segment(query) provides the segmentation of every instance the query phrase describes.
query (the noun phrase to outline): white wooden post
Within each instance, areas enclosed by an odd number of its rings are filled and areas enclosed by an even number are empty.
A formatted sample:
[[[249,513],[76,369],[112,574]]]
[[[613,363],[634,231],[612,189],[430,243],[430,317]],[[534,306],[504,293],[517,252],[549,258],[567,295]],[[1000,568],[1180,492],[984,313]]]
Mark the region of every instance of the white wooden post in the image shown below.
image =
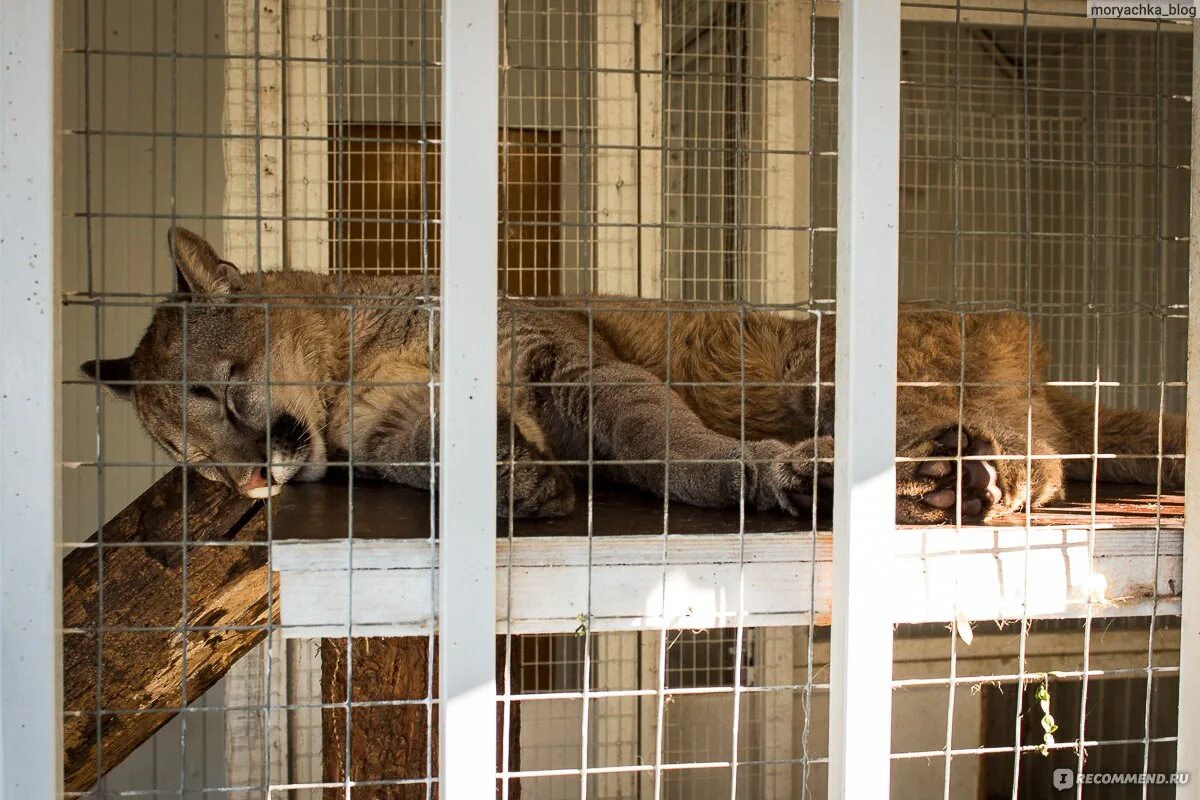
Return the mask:
[[[812,53],[811,4],[792,0],[771,0],[767,3],[763,50],[765,72],[769,79],[764,87],[765,105],[762,123],[765,144],[762,212],[764,247],[763,296],[753,299],[764,302],[784,304],[808,301],[810,236],[811,200],[809,193],[811,170],[815,169],[811,156],[799,154],[810,149],[812,120],[810,115],[812,83],[797,78],[808,71]]]
[[[797,796],[793,779],[795,754],[794,739],[798,693],[790,690],[771,690],[762,695],[763,710],[762,749],[764,761],[774,762],[764,767],[763,800],[786,800]],[[791,625],[759,628],[761,680],[762,686],[782,686],[794,683],[796,679],[794,629]]]
[[[836,370],[837,400],[835,428],[834,586],[831,655],[829,796],[870,800],[889,796],[892,622],[888,608],[880,605],[875,587],[887,585],[895,532],[895,408],[898,238],[900,3],[847,0],[840,8]]]
[[[0,6],[0,230],[0,510],[0,699],[0,797],[36,800],[58,798],[62,791],[60,661],[59,657],[60,571],[59,333],[56,220],[58,125],[58,3],[2,0]]]
[[[282,111],[282,130],[285,135],[284,160],[284,221],[283,234],[287,268],[325,273],[330,269],[328,205],[329,191],[329,72],[326,62],[328,55],[328,11],[323,4],[313,5],[310,0],[287,0],[285,6],[286,20],[284,41],[286,96]]]
[[[320,272],[329,271],[328,204],[328,71],[324,60],[328,53],[327,9],[302,0],[281,0],[267,5],[256,0],[225,0],[226,37],[224,138],[222,142],[226,177],[222,255],[247,271],[287,268]]]
[[[1183,771],[1200,769],[1200,681],[1200,460],[1196,454],[1200,452],[1200,174],[1200,103],[1196,99],[1200,90],[1200,26],[1193,31],[1193,85],[1191,161],[1191,215],[1190,220],[1187,391],[1187,422],[1185,498],[1185,533],[1183,543],[1182,582],[1183,586],[1180,653],[1178,736],[1176,762]],[[1194,773],[1190,782],[1177,788],[1178,800],[1197,800],[1200,796],[1200,781]]]
[[[225,0],[227,58],[225,62],[225,109],[223,149],[226,178],[224,198],[223,256],[247,271],[280,269],[284,265],[283,221],[284,208],[282,116],[282,81],[283,12],[279,3],[262,4],[255,0]]]
[[[439,595],[440,631],[440,797],[444,800],[474,800],[495,795],[496,722],[495,628],[497,273],[498,90],[499,20],[497,4],[475,0],[446,0],[443,11],[442,190],[441,418],[440,423],[441,486],[439,495],[440,543]]]
[[[329,272],[328,173],[328,29],[328,9],[305,0],[284,0],[266,5],[255,0],[225,0],[226,45],[223,130],[222,144],[226,176],[221,253],[244,270],[287,268],[320,272]],[[289,683],[294,692],[307,691],[299,703],[320,703],[319,681],[314,685],[310,675],[292,670],[296,664],[320,671],[315,649],[304,649],[295,659],[285,657],[280,636],[274,635],[232,666],[225,680],[227,706],[225,749],[226,783],[230,786],[254,786],[268,773],[273,783],[298,782],[292,770],[320,775],[320,751],[291,754],[287,726],[280,723],[290,717],[298,736],[311,736],[314,723],[319,732],[320,715],[307,708],[286,713],[277,709],[287,702]],[[261,796],[260,789],[230,791],[228,800]],[[273,219],[255,220],[256,214]]]
[[[641,297],[661,298],[663,262],[661,249],[663,208],[662,165],[662,108],[663,96],[662,0],[638,0],[639,48],[638,101],[640,109],[639,152],[641,163],[639,190],[641,197],[640,226],[639,292]]]
[[[596,288],[600,293],[638,295],[638,198],[642,190],[638,180],[638,154],[635,148],[638,138],[638,104],[640,100],[637,88],[637,35],[635,7],[639,0],[599,0],[596,11],[595,135],[596,139],[595,174],[595,203],[599,225],[596,229]]]

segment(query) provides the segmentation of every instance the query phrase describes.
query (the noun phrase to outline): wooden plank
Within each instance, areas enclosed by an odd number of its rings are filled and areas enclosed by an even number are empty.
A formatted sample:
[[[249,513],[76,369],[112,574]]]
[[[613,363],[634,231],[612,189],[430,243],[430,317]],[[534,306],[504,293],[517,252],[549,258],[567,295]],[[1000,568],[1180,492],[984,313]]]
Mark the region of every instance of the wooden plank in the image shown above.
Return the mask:
[[[254,214],[258,186],[253,167],[263,167],[262,189],[275,194],[264,198],[264,213],[276,204],[284,219],[262,225],[277,225],[278,235],[263,238],[266,261],[293,269],[327,273],[329,269],[329,122],[328,9],[304,0],[280,0],[281,17],[266,4],[227,0],[230,54],[254,51],[253,14],[258,11],[263,25],[279,24],[280,31],[262,30],[263,42],[282,42],[282,63],[269,60],[256,61],[249,59],[226,59],[225,116],[227,131],[252,137],[258,132],[253,109],[246,103],[257,103],[267,127],[261,133],[274,135],[282,130],[283,140],[224,139],[225,165],[232,179],[227,181],[223,204],[232,212]],[[255,710],[269,700],[275,706],[286,697],[289,672],[279,653],[272,654],[271,691],[263,696],[268,645],[264,644],[230,670],[226,686],[231,705],[244,709],[229,712],[225,745],[226,786],[253,786],[268,772],[264,760],[270,753],[270,774],[276,782],[289,778],[286,736],[280,734],[278,722]],[[225,220],[223,232],[234,236],[222,252],[245,269],[253,269],[258,262],[257,243],[252,240],[255,222],[249,219]],[[282,92],[263,94],[255,101],[259,76],[265,81],[281,80]],[[257,789],[229,792],[228,800],[262,796]],[[286,712],[275,712],[272,716],[287,717]]]
[[[662,183],[663,155],[663,101],[662,0],[637,0],[639,56],[636,88],[639,106],[638,151],[638,189],[640,198],[638,284],[639,296],[649,298],[661,298],[663,267],[662,255],[663,187]]]
[[[421,701],[430,696],[428,639],[423,637],[355,639],[348,659],[345,639],[324,639],[321,646],[322,664],[321,703],[342,705],[322,708],[323,782],[344,783],[348,764],[350,780],[357,782],[409,780],[421,781],[430,776],[430,767],[437,764],[437,737],[433,709],[425,704],[351,706],[347,724],[347,672],[352,684],[351,703],[383,703],[387,701]],[[349,794],[343,786],[324,788],[326,800],[426,798],[425,783],[355,786]],[[436,677],[433,678],[433,692],[436,697]]]
[[[901,69],[899,5],[850,0],[841,4],[838,43],[838,109],[836,309],[837,313],[835,382],[839,393],[834,427],[837,455],[834,464],[834,558],[829,705],[829,795],[881,800],[889,794],[890,726],[877,724],[880,717],[891,719],[892,628],[875,595],[862,587],[885,587],[897,572],[891,549],[898,545],[895,528],[897,331],[900,102],[899,79]]]
[[[287,485],[273,503],[275,540],[294,539],[330,540],[347,538],[352,523],[355,542],[376,539],[427,539],[431,534],[429,493],[397,485],[356,479],[351,493],[344,478],[333,478],[325,482]],[[590,515],[588,504],[580,502],[571,514],[557,519],[518,519],[512,524],[516,537],[654,534],[664,531],[663,500],[632,488],[597,482],[593,488]],[[1183,529],[1183,493],[1168,492],[1158,496],[1148,487],[1101,483],[1095,497],[1096,525],[1100,528],[1148,528]],[[736,533],[742,529],[738,509],[702,508],[671,501],[667,509],[666,530],[672,534],[707,534]],[[1029,523],[1035,527],[1085,527],[1090,525],[1092,504],[1090,484],[1083,482],[1068,483],[1066,499],[1047,505],[1033,514]],[[744,526],[747,533],[791,533],[808,526],[785,513],[746,510]],[[1025,528],[1025,514],[1016,514],[994,522],[991,526]],[[819,518],[818,531],[829,532],[829,519]],[[899,526],[903,531],[917,526]]]
[[[741,702],[760,702],[763,725],[760,744],[763,760],[771,763],[765,764],[763,770],[763,798],[779,799],[795,797],[792,762],[797,756],[794,740],[796,736],[796,707],[803,708],[803,699],[798,693],[790,691],[769,691],[751,699],[744,695]],[[796,652],[793,629],[789,627],[771,627],[759,632],[760,639],[762,672],[756,683],[761,686],[784,686],[796,682]]]
[[[322,679],[323,783],[344,783],[347,765],[355,785],[348,796],[344,786],[326,786],[323,796],[328,800],[423,800],[427,797],[425,779],[436,775],[439,754],[436,708],[422,701],[438,695],[436,644],[431,675],[428,637],[354,638],[348,659],[346,638],[329,638],[322,641]],[[520,715],[519,703],[511,704],[509,771],[519,770]],[[504,637],[497,637],[497,684],[503,686]],[[497,716],[497,772],[502,771],[503,717]],[[520,799],[519,780],[513,780],[507,797]],[[521,673],[514,661],[514,684]],[[351,692],[347,694],[347,672],[350,676]],[[435,783],[432,797],[439,796]],[[347,699],[350,703],[347,726]]]
[[[811,82],[799,78],[809,72],[812,55],[811,4],[794,0],[771,0],[766,7],[766,23],[762,32],[766,81],[762,91],[764,107],[761,116],[765,153],[761,156],[763,189],[762,207],[764,268],[764,291],[758,302],[786,304],[808,301],[809,276],[809,227],[811,218],[810,173],[813,168],[810,157],[799,153],[811,149]]]
[[[273,630],[271,635],[252,648],[232,666],[226,677],[224,705],[223,775],[220,785],[231,787],[254,787],[229,791],[223,800],[260,800],[263,795],[260,787],[268,777],[272,783],[299,782],[291,773],[289,719],[304,712],[283,708],[288,704],[319,703],[319,696],[299,697],[289,693],[290,674],[286,657],[287,642],[279,630]]]
[[[216,683],[231,665],[266,635],[265,625],[275,610],[267,595],[266,519],[259,502],[246,499],[229,488],[197,477],[187,480],[185,505],[184,471],[175,468],[63,560],[64,770],[67,791],[84,791],[191,702]],[[184,612],[186,551],[186,620]]]
[[[226,176],[223,204],[223,256],[247,271],[279,269],[286,265],[283,233],[284,193],[283,82],[283,13],[279,3],[260,3],[256,0],[225,0],[227,53],[233,57],[225,60],[225,109],[222,144]]]
[[[636,0],[601,0],[596,9],[595,135],[596,139],[595,171],[596,243],[596,289],[599,293],[638,295],[638,202],[640,189],[638,182],[638,97]]]
[[[589,611],[592,631],[729,627],[744,613],[746,626],[828,625],[832,600],[832,537],[823,533],[774,533],[741,537],[736,534],[675,535],[664,543],[661,536],[596,537],[590,544],[585,537],[536,537],[497,541],[496,564],[512,566],[498,571],[497,598],[512,598],[507,612],[497,615],[497,631],[516,633],[570,633],[577,628],[579,615]],[[963,528],[941,527],[897,532],[895,568],[875,598],[886,597],[893,623],[952,621],[958,608],[971,620],[1018,619],[1025,603],[1032,617],[1079,617],[1093,601],[1095,617],[1146,613],[1156,596],[1159,614],[1178,614],[1181,587],[1182,534],[1174,529],[1157,534],[1146,530],[1097,530],[1094,560],[1088,561],[1088,528],[1035,527],[1030,534],[1028,595],[1024,581],[1026,533],[1022,528]],[[348,598],[346,542],[276,541],[272,556],[282,584],[282,618],[287,636],[344,635],[352,604],[355,635],[414,635],[431,630],[436,621],[431,572],[437,563],[426,542],[418,540],[370,540],[354,542],[353,603]],[[954,581],[972,591],[955,599]]]
[[[286,190],[283,226],[286,251],[286,264],[289,268],[327,273],[329,269],[328,172],[330,147],[327,139],[329,108],[328,23],[330,14],[323,4],[313,4],[304,0],[285,0],[284,7],[285,50],[282,125],[286,137],[282,177]]]

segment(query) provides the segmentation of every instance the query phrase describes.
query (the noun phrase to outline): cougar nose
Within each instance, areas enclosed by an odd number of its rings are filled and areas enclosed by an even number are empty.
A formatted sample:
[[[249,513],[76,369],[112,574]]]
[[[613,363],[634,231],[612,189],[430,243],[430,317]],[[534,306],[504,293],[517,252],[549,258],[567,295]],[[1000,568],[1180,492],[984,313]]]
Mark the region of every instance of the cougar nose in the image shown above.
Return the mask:
[[[246,480],[239,484],[239,490],[247,496],[254,498],[265,498],[280,491],[280,484],[270,484],[266,467],[260,466],[251,470]]]

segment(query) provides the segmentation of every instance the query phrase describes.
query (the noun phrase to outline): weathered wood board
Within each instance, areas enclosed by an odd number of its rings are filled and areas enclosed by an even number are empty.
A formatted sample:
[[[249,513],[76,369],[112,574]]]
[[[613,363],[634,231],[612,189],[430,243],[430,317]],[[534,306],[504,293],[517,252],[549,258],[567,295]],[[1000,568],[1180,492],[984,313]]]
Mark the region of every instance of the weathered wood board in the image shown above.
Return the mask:
[[[322,678],[323,782],[344,783],[349,766],[352,800],[425,800],[427,778],[436,777],[438,758],[437,706],[424,701],[438,694],[436,643],[431,661],[428,637],[379,638],[354,638],[348,660],[346,638],[322,640]],[[497,772],[519,770],[520,715],[518,703],[509,704],[508,763],[503,760],[504,730],[503,705],[497,702]],[[498,636],[497,679],[499,691],[503,691],[504,639]],[[326,786],[323,795],[328,800],[346,800],[344,786]],[[519,780],[511,781],[508,798],[520,800]],[[514,679],[521,673],[515,661],[520,648],[514,648]],[[353,689],[347,693],[347,672]],[[432,796],[437,798],[437,784],[432,785]],[[349,707],[349,726],[345,716]]]
[[[246,499],[229,488],[175,469],[163,477],[83,544],[63,558],[63,611],[64,783],[68,791],[85,791],[187,705],[216,683],[226,670],[265,635],[267,621],[278,617],[268,597],[266,519],[259,502]]]

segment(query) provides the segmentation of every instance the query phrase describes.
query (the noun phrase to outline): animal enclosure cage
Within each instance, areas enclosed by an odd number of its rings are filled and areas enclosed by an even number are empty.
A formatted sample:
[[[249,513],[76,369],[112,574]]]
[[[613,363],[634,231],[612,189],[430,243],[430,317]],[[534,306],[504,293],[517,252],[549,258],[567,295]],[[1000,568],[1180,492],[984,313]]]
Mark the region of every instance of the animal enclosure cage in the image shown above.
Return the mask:
[[[51,628],[62,656],[62,774],[68,797],[287,798],[499,797],[528,800],[873,797],[999,797],[1052,797],[1054,771],[1167,775],[1200,768],[1200,732],[1185,710],[1200,701],[1199,613],[1182,583],[1200,580],[1194,526],[1185,540],[1181,458],[1171,428],[1188,407],[1194,29],[1180,20],[1089,20],[1083,1],[1029,0],[884,4],[742,0],[448,0],[61,0],[56,60],[59,347],[62,621]],[[158,306],[174,309],[177,327],[230,305],[177,277],[178,226],[197,232],[244,275],[242,324],[220,329],[230,351],[301,345],[316,326],[279,322],[316,305],[343,315],[349,366],[372,339],[354,320],[399,307],[428,329],[406,369],[260,381],[266,401],[312,383],[323,397],[387,390],[415,395],[428,442],[417,457],[375,459],[350,429],[347,452],[328,451],[329,475],[253,499],[196,472],[223,460],[194,449],[204,394],[241,383],[187,366],[168,386],[182,420],[183,469],[144,432],[133,407],[76,365],[130,354]],[[1025,314],[1053,357],[1045,380],[1084,404],[1092,433],[1067,460],[1153,464],[1148,484],[1077,478],[1047,507],[980,522],[960,501],[943,524],[895,524],[896,473],[912,460],[895,450],[896,298],[966,328],[998,310]],[[813,503],[794,514],[756,510],[747,496],[723,508],[700,508],[609,481],[618,457],[595,450],[598,328],[611,313],[659,320],[666,333],[662,402],[732,403],[731,440],[765,439],[746,399],[771,387],[819,402],[838,391],[838,420],[817,414],[793,441],[835,434],[836,453],[811,451]],[[576,505],[556,519],[493,518],[491,473],[524,432],[513,408],[525,394],[584,386],[583,458],[545,451],[536,459],[572,468]],[[587,365],[577,380],[520,379],[502,344],[533,311],[586,325]],[[747,371],[748,327],[761,314],[838,344],[837,365],[764,381]],[[672,374],[672,329],[721,306],[735,356],[697,378]],[[1154,435],[1135,453],[1110,452],[1099,432],[1100,406],[1138,409],[1154,420]],[[667,489],[690,466],[667,428],[658,466]],[[273,291],[263,275],[277,270],[323,276],[314,291]],[[408,467],[434,491],[375,481],[363,471]],[[958,443],[937,461],[951,464],[960,494],[974,454]],[[277,484],[272,444],[286,426],[267,414],[263,480]],[[1033,421],[1032,334],[1017,401]],[[831,465],[837,517],[818,490],[817,464]],[[711,340],[683,341],[701,365],[716,363]],[[485,445],[495,427],[489,392],[499,393],[499,456]],[[500,507],[516,506],[516,478],[496,484]],[[1005,454],[1032,470],[1041,454],[1026,446]],[[398,301],[386,287],[399,275],[418,288]],[[1137,797],[1172,796],[1175,785],[1141,784]],[[959,342],[919,341],[921,350],[960,349]],[[966,428],[962,402],[942,414]]]

